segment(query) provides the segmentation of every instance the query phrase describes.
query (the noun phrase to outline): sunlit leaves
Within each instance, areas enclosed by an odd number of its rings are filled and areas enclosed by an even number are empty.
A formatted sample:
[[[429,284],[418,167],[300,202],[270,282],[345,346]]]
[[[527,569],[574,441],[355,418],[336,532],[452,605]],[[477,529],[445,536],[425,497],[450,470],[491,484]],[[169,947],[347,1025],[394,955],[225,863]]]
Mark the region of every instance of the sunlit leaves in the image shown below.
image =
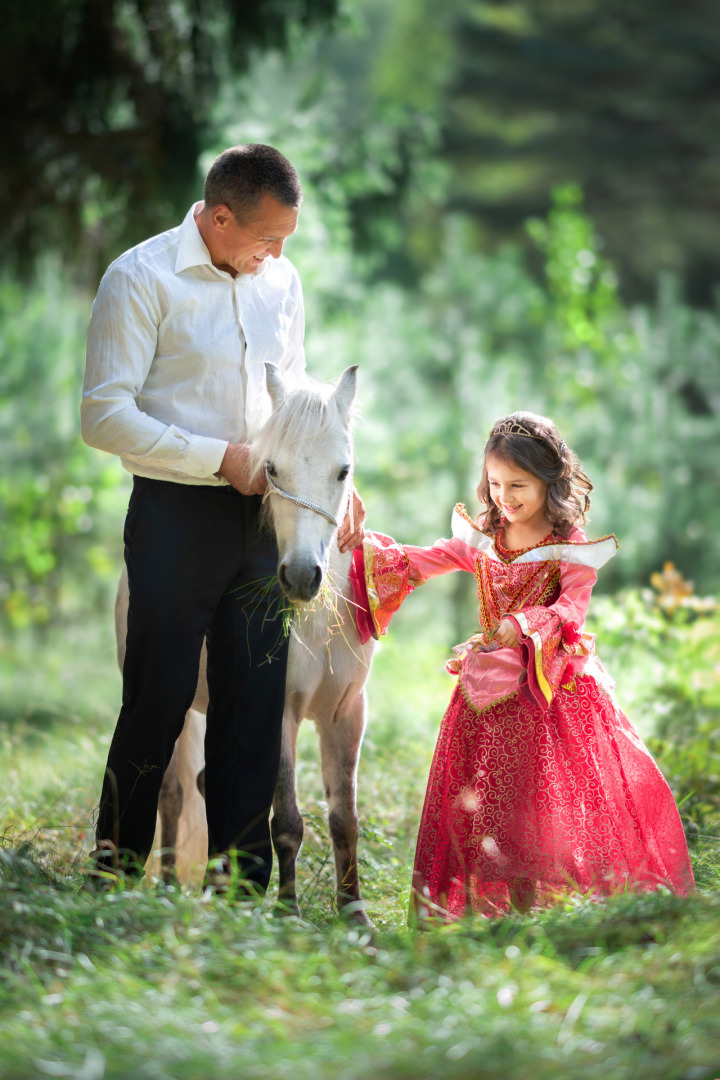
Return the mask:
[[[80,380],[90,297],[73,294],[59,278],[59,267],[48,264],[33,289],[23,290],[7,278],[0,284],[0,324],[3,330],[0,348],[0,445],[5,467],[0,477],[0,619],[13,628],[46,624],[77,605],[79,579],[93,601],[104,590],[111,564],[118,562],[118,540],[108,549],[108,510],[117,515],[121,502],[119,469],[81,444],[78,428]],[[88,590],[88,571],[92,566],[95,582]]]

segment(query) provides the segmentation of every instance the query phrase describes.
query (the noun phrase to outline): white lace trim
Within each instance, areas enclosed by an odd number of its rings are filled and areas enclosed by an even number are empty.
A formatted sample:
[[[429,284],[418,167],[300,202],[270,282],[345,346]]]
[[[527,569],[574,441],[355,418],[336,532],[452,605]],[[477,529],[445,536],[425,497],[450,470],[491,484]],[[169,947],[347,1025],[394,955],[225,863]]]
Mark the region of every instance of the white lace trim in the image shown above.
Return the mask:
[[[513,559],[513,565],[551,561],[556,561],[599,569],[615,555],[618,545],[616,538],[612,535],[595,541],[568,541],[534,548]],[[488,558],[499,562],[503,561],[494,549],[493,538],[483,532],[455,509],[452,518],[452,535],[471,547],[484,553]]]

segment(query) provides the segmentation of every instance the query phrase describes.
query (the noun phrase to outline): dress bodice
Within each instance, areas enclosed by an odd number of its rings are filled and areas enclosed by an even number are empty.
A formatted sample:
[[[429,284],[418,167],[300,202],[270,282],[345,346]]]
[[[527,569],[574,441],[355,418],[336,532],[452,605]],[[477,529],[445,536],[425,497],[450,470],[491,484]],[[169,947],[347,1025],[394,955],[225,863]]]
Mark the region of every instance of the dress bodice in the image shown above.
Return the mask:
[[[491,559],[481,551],[475,564],[475,574],[479,606],[478,613],[481,632],[491,635],[504,615],[528,606],[539,606],[553,603],[558,596],[560,583],[560,564],[558,560],[536,563],[519,563],[512,561],[499,561]]]

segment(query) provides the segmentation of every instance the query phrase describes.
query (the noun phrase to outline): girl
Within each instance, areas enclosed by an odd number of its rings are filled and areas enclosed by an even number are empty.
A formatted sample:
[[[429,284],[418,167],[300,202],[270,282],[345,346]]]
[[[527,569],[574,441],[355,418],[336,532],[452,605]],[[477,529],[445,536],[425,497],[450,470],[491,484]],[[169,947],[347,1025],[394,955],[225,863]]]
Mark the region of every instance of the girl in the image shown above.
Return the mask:
[[[447,665],[459,678],[441,726],[430,774],[418,838],[412,882],[416,916],[452,920],[471,912],[495,914],[547,902],[570,889],[594,895],[663,885],[684,894],[694,887],[686,842],[673,796],[644,744],[615,701],[612,683],[594,654],[594,637],[582,630],[597,570],[616,553],[615,536],[589,542],[579,525],[585,522],[592,485],[550,419],[520,411],[495,423],[487,443],[478,497],[488,510],[474,521],[460,504],[454,509],[451,540],[439,540],[430,548],[401,546],[380,534],[368,533],[354,563],[361,635],[384,635],[391,616],[411,590],[431,577],[461,569],[475,574],[481,631],[455,650],[458,656]]]

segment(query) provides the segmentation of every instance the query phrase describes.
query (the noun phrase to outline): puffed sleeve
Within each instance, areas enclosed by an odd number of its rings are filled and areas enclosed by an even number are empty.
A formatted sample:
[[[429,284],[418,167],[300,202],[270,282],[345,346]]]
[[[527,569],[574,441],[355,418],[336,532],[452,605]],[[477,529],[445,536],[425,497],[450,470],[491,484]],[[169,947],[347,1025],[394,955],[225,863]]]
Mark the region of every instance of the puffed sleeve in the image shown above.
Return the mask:
[[[457,538],[437,540],[431,547],[420,547],[400,544],[390,537],[376,532],[367,532],[362,546],[354,551],[350,575],[355,605],[356,624],[361,641],[367,641],[371,636],[378,638],[385,634],[392,617],[410,593],[430,578],[459,570],[472,571],[477,554],[466,544]]]
[[[547,708],[564,679],[571,657],[589,655],[593,650],[594,636],[582,632],[591,594],[597,575],[594,568],[584,565],[560,563],[560,594],[556,602],[548,606],[532,606],[507,615],[515,624],[520,636],[520,652],[527,675],[521,686],[522,691],[543,708]]]

